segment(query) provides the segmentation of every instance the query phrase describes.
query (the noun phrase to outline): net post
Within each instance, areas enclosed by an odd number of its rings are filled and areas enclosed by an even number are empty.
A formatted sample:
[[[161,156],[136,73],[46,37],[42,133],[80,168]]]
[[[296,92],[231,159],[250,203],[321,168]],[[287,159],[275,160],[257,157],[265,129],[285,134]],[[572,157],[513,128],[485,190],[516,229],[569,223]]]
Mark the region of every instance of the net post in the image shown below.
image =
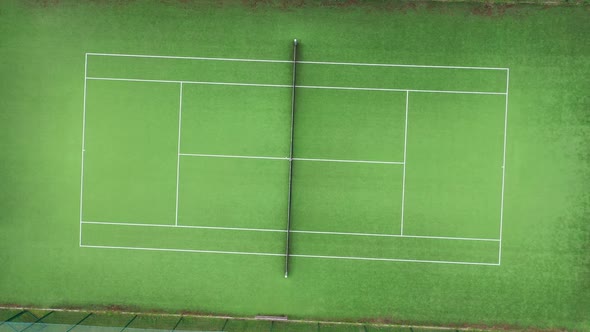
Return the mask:
[[[294,38],[293,43],[293,54],[292,77],[292,92],[291,115],[290,147],[289,158],[289,172],[288,199],[287,216],[286,239],[285,262],[285,272],[284,277],[288,279],[289,267],[290,241],[291,218],[292,196],[292,186],[293,164],[294,137],[295,105],[296,81],[297,50],[298,40]]]

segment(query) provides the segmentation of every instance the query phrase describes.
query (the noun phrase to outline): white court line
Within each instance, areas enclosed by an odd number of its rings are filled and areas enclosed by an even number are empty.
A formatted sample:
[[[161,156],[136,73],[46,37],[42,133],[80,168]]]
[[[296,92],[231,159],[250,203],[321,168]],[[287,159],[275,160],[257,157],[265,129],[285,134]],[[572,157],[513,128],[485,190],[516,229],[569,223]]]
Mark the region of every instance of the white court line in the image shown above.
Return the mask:
[[[180,80],[166,80],[148,79],[144,79],[124,78],[120,78],[100,77],[87,77],[87,79],[94,80],[116,81],[122,81],[141,82],[145,82],[166,83],[187,83]]]
[[[383,161],[358,160],[348,160],[330,159],[326,159],[306,158],[293,158],[293,160],[300,161],[308,161],[327,162],[331,162],[352,163],[357,163],[376,164],[403,164],[403,162]]]
[[[327,86],[319,86],[299,85],[295,88],[312,89],[347,90],[366,91],[412,92],[429,93],[467,94],[490,95],[506,95],[505,92],[468,91],[438,90],[405,89],[391,88],[379,88],[357,87]],[[274,84],[245,83],[227,82],[188,81],[182,80],[170,80],[148,79],[126,78],[96,77],[87,77],[87,79],[94,80],[117,81],[143,82],[164,83],[182,83],[187,84],[210,85],[237,86],[265,87],[286,88],[292,88],[292,85]]]
[[[510,73],[508,69],[507,73],[506,90],[505,110],[504,123],[503,151],[502,172],[501,202],[500,213],[500,241],[498,259],[498,264],[501,265],[502,247],[503,220],[504,208],[504,202],[505,180],[506,153],[507,137],[508,111],[508,99],[509,77]]]
[[[200,250],[192,249],[159,248],[141,247],[110,246],[98,245],[83,245],[80,247],[106,249],[123,249],[130,250],[175,252],[198,253],[225,254],[243,255],[262,256],[278,256],[282,257],[286,256],[285,254],[252,252],[229,251]],[[473,262],[451,261],[421,260],[405,259],[383,258],[362,257],[348,256],[334,256],[316,255],[294,254],[290,254],[291,257],[312,258],[335,259],[361,260],[364,261],[393,261],[400,262],[423,263],[451,264],[460,265],[474,265],[497,266],[500,264],[495,263]]]
[[[203,157],[224,158],[252,159],[261,159],[280,160],[284,160],[288,161],[291,160],[289,157],[280,157],[258,156],[229,155],[213,154],[195,154],[181,153],[178,155],[185,156]],[[352,163],[379,164],[403,164],[403,162],[383,161],[357,160],[351,160],[329,159],[307,158],[292,158],[292,160],[298,161],[306,161],[329,162]]]
[[[336,235],[357,236],[380,237],[412,238],[434,239],[451,240],[482,241],[495,242],[499,242],[499,239],[479,238],[452,237],[436,236],[404,235],[390,234],[368,233],[339,232],[317,231],[295,230],[291,230],[291,233],[313,234]],[[82,224],[108,225],[146,227],[182,228],[203,229],[225,230],[240,231],[248,231],[271,232],[287,232],[283,229],[271,229],[249,228],[229,227],[207,226],[174,225],[158,224],[123,223],[111,222],[83,221]]]
[[[294,61],[286,60],[262,59],[227,58],[217,57],[202,57],[180,56],[145,55],[126,54],[106,53],[86,53],[87,55],[98,56],[123,57],[148,58],[180,59],[191,60],[229,61],[238,62],[253,62],[276,63],[286,63],[290,64]],[[301,64],[339,65],[354,66],[368,66],[391,67],[429,68],[448,69],[460,69],[483,70],[508,70],[508,68],[496,67],[459,66],[429,65],[388,64],[380,63],[365,63],[343,62],[332,62],[310,61],[296,61],[296,63]]]
[[[408,235],[387,234],[371,233],[364,233],[342,232],[313,231],[305,231],[292,230],[291,233],[317,234],[336,235],[362,236],[381,237],[411,238],[431,239],[454,240],[478,241],[499,242],[499,239],[479,238],[452,237],[436,236],[430,236]]]
[[[226,82],[219,82],[197,81],[175,80],[144,79],[130,78],[121,78],[99,77],[89,77],[86,79],[94,80],[117,81],[145,82],[164,83],[178,83],[189,84],[212,85],[240,86],[268,87],[292,88],[292,85],[274,84],[268,84],[248,83]]]
[[[180,83],[179,102],[178,130],[177,154],[177,158],[176,181],[176,185],[175,220],[175,225],[178,225],[178,221],[179,199],[179,188],[180,166],[180,160],[181,138],[182,110],[183,88],[183,83]]]
[[[402,262],[425,263],[450,264],[463,265],[478,265],[493,266],[497,266],[500,264],[494,263],[474,262],[452,261],[423,260],[404,259],[386,258],[359,257],[347,256],[335,256],[313,255],[295,254],[291,254],[292,257],[313,258],[336,259],[358,260],[369,261],[389,261]]]
[[[126,54],[104,53],[87,53],[88,55],[97,56],[122,57],[147,58],[154,58],[173,59],[196,60],[222,61],[237,62],[252,62],[275,63],[288,63],[292,65],[293,61],[285,60],[261,59],[228,58],[214,57],[203,57],[181,56],[172,56],[150,55],[142,55]]]
[[[406,92],[436,93],[462,94],[470,94],[493,95],[505,95],[505,92],[496,92],[474,91],[447,90],[435,90],[413,89],[387,88],[380,88],[358,87],[353,87],[331,86],[318,86],[302,85],[298,85],[297,88],[320,89],[346,90],[374,91]]]
[[[371,63],[365,63],[343,62],[333,62],[311,61],[298,61],[298,63],[307,64],[332,65],[357,66],[365,66],[388,67],[398,67],[421,68],[448,69],[456,69],[479,70],[494,70],[503,71],[509,68],[495,67],[486,67],[464,66],[455,66],[433,65],[419,65],[397,64]]]
[[[251,228],[242,228],[228,227],[206,226],[201,226],[179,225],[157,224],[124,223],[109,222],[83,221],[82,224],[106,225],[127,226],[150,227],[176,228],[202,229],[227,230],[249,231],[270,232],[287,232],[284,230],[271,229]]]
[[[287,160],[288,162],[289,158],[287,157],[281,157],[259,156],[255,156],[233,155],[211,154],[195,154],[183,153],[179,153],[180,156],[206,157],[219,158],[228,158],[249,159],[257,159],[278,160]]]
[[[406,173],[407,151],[407,142],[408,120],[409,98],[409,92],[410,91],[406,92],[405,115],[404,143],[403,167],[402,182],[402,191],[401,214],[401,221],[400,234],[403,235],[404,227],[404,220],[405,198],[405,193]]]
[[[200,253],[223,254],[247,255],[264,256],[286,256],[283,254],[268,253],[252,252],[226,251],[207,250],[185,249],[173,249],[159,248],[137,247],[111,246],[93,245],[82,245],[82,247],[92,248],[115,249],[143,250],[152,251],[160,251],[181,252]]]
[[[84,168],[85,144],[85,134],[86,112],[87,76],[87,62],[89,56],[85,55],[84,74],[84,80],[83,103],[82,131],[81,164],[81,168],[80,191],[80,208],[79,241],[79,245],[82,246],[82,232],[83,210],[83,190]]]

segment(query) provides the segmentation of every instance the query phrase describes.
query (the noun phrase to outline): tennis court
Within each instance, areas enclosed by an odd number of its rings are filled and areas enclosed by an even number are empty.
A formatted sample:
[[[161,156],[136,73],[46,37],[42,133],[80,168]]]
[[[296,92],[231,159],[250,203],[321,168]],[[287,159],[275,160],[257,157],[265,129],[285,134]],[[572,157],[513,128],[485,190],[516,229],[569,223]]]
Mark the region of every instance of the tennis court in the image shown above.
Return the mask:
[[[0,242],[0,310],[0,330],[31,330],[63,323],[63,330],[145,328],[168,330],[420,330],[420,326],[447,329],[520,329],[586,331],[590,329],[589,245],[590,129],[590,57],[588,6],[587,1],[515,1],[191,0],[126,1],[0,0]],[[142,318],[147,311],[163,317],[161,323]],[[57,313],[65,309],[77,313],[63,321]],[[276,323],[260,323],[256,317],[276,317]]]
[[[80,222],[80,243],[82,247],[269,256],[286,256],[286,235],[290,236],[289,258],[344,259],[487,265],[501,265],[504,164],[508,101],[509,70],[505,68],[349,63],[297,60],[294,121],[291,117],[293,59],[277,60],[87,53],[85,57],[84,136]],[[291,125],[293,129],[293,157],[289,157]],[[287,225],[290,204],[291,226]],[[290,163],[294,172],[289,182]]]

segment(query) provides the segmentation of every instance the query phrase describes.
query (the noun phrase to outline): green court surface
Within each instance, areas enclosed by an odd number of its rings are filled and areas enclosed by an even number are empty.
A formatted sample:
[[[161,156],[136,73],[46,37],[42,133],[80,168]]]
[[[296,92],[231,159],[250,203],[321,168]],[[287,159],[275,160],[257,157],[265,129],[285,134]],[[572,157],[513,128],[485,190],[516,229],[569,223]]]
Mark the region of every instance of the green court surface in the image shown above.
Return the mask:
[[[5,84],[0,87],[0,183],[0,304],[91,308],[111,306],[176,313],[186,311],[236,316],[286,315],[290,318],[341,321],[382,321],[418,325],[590,330],[589,200],[589,100],[590,48],[585,41],[590,28],[588,5],[545,7],[524,5],[491,5],[491,15],[482,15],[480,3],[406,3],[282,2],[68,2],[7,1],[0,3],[0,74]],[[167,330],[175,322],[141,318],[127,328]],[[232,320],[216,330],[251,330],[260,322]],[[275,322],[276,330],[311,331],[320,328],[314,323],[297,325]],[[292,88],[294,37],[299,40],[296,87]],[[287,235],[290,239],[288,279],[284,277]],[[293,92],[296,112],[291,118]]]

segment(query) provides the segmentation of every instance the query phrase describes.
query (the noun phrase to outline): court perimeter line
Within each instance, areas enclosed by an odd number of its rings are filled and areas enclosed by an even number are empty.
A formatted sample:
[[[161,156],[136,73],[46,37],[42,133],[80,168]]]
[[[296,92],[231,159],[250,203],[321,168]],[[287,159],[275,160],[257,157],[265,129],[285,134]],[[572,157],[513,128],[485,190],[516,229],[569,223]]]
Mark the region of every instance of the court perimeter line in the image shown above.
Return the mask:
[[[359,236],[384,237],[413,238],[435,239],[450,240],[482,241],[495,242],[499,242],[501,239],[477,238],[454,237],[434,236],[406,235],[389,234],[369,233],[339,232],[317,231],[295,230],[291,230],[292,233],[313,234],[338,235]],[[108,225],[123,226],[148,227],[180,228],[205,229],[223,230],[242,231],[278,232],[287,232],[283,229],[272,229],[250,228],[230,227],[208,226],[173,225],[159,224],[122,223],[114,222],[83,221],[82,224]]]
[[[160,251],[198,253],[225,254],[243,255],[262,256],[275,256],[284,257],[285,254],[251,252],[227,251],[200,250],[196,249],[185,249],[138,247],[113,246],[93,245],[82,245],[82,247],[90,248],[109,249],[121,249],[147,251]],[[353,256],[331,256],[315,255],[291,254],[292,257],[311,258],[338,259],[360,260],[367,261],[393,261],[400,262],[423,263],[451,264],[460,265],[474,265],[497,266],[500,264],[494,263],[472,262],[450,261],[421,260],[386,258],[359,257]]]
[[[401,219],[400,234],[403,235],[404,225],[404,218],[405,196],[406,170],[407,148],[407,142],[408,120],[409,98],[409,92],[410,91],[406,92],[405,115],[404,141],[403,169],[402,178],[402,191],[401,214]]]
[[[506,155],[507,135],[508,113],[508,100],[509,78],[510,73],[509,70],[507,72],[505,110],[504,125],[503,150],[502,173],[501,201],[500,214],[500,230],[499,235],[500,241],[499,248],[498,261],[498,265],[501,265],[502,247],[503,219],[504,205],[505,178]]]
[[[85,57],[84,72],[84,80],[83,103],[82,130],[81,165],[80,193],[80,208],[79,241],[79,245],[82,246],[82,232],[83,210],[83,185],[84,173],[85,139],[85,134],[86,112],[87,76],[87,64],[88,56],[86,53]]]
[[[349,90],[368,91],[412,92],[429,93],[439,93],[462,94],[496,95],[506,95],[506,92],[467,91],[439,90],[404,89],[392,88],[376,88],[354,87],[328,86],[319,86],[299,85],[295,88],[314,89]],[[87,77],[87,79],[94,80],[117,81],[143,82],[164,83],[180,83],[189,84],[212,85],[241,86],[263,87],[292,88],[292,85],[274,84],[250,83],[222,82],[191,81],[179,80],[140,79],[134,78],[121,78],[99,77]]]
[[[150,58],[178,59],[193,60],[225,61],[242,62],[256,62],[293,64],[293,61],[287,60],[263,59],[228,58],[218,57],[202,57],[180,56],[145,55],[126,54],[106,53],[86,53],[87,55],[100,56],[123,57]],[[339,65],[358,66],[399,67],[422,68],[454,69],[488,70],[508,70],[508,68],[496,67],[459,66],[429,65],[388,64],[378,63],[365,63],[343,62],[303,61],[296,61],[296,63],[301,64]]]
[[[179,107],[178,130],[177,154],[176,184],[176,188],[175,217],[175,225],[178,225],[178,221],[179,199],[179,188],[180,166],[180,160],[181,138],[181,131],[182,109],[183,85],[183,83],[180,83],[179,102]]]

